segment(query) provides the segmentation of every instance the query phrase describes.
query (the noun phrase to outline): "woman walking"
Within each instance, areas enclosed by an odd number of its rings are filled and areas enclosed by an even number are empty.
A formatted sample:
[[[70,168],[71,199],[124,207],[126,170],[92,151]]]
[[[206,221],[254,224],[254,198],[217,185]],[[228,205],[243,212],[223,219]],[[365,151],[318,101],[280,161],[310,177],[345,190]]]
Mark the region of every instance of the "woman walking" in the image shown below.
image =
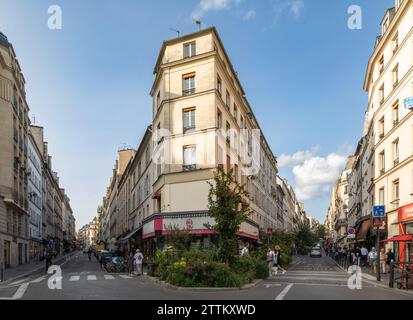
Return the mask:
[[[282,272],[283,275],[284,273],[285,275],[286,271],[281,264],[281,249],[279,245],[276,245],[275,248],[275,253],[274,264],[276,268]]]
[[[387,265],[386,267],[387,262],[387,258],[388,258],[384,248],[383,247],[380,251],[380,269],[383,274],[386,274],[387,272]]]

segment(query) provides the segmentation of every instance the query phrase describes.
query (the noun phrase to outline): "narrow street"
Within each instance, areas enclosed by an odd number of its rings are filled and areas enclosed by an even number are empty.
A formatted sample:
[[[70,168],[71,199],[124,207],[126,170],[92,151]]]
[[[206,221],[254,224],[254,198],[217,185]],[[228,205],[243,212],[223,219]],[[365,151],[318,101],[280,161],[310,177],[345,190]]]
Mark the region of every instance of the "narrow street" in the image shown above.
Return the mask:
[[[90,262],[85,254],[79,253],[71,260],[62,265],[62,290],[49,290],[48,285],[48,280],[50,276],[38,275],[23,279],[7,285],[0,286],[0,300],[35,300],[39,299],[60,300],[205,300],[328,300],[342,299],[347,300],[369,299],[374,300],[390,299],[388,300],[413,300],[413,294],[376,286],[374,282],[363,280],[362,290],[350,290],[347,285],[349,276],[336,266],[330,258],[312,258],[305,256],[296,256],[285,275],[278,274],[275,278],[263,281],[251,289],[231,291],[218,290],[211,292],[189,291],[178,291],[165,288],[145,276],[139,277],[130,277],[126,275],[111,275],[100,269],[100,265],[94,257]]]

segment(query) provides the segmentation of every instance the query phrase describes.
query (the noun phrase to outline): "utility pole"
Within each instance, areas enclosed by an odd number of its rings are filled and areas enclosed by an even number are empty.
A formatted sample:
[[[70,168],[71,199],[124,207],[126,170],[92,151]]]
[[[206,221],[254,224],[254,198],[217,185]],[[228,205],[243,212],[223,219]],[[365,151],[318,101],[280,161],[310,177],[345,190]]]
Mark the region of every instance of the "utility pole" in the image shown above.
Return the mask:
[[[376,245],[377,257],[376,261],[377,267],[376,265],[377,275],[377,281],[381,281],[380,263],[380,228],[378,225],[376,228]]]

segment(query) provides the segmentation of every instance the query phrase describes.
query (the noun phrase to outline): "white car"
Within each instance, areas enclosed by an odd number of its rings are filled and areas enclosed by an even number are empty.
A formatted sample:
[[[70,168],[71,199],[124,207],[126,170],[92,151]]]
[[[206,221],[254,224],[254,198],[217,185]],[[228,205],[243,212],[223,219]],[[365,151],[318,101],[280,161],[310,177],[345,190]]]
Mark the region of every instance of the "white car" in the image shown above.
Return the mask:
[[[317,247],[313,247],[310,252],[310,257],[317,257],[321,258],[322,256],[321,252],[321,248]]]

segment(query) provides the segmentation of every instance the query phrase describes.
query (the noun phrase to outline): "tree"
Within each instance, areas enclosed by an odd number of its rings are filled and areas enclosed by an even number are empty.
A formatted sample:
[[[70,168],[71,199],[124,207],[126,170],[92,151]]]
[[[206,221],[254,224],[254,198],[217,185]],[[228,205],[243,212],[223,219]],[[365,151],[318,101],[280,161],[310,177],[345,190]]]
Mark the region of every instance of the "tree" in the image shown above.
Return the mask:
[[[215,221],[214,227],[207,226],[216,231],[218,236],[218,248],[217,255],[219,260],[230,265],[234,262],[238,254],[237,243],[237,234],[241,225],[248,217],[251,213],[250,209],[246,206],[242,206],[242,199],[248,195],[244,188],[235,180],[232,169],[228,174],[221,167],[214,175],[214,180],[212,183],[208,182],[210,188],[208,198],[208,206],[209,214]]]
[[[309,222],[307,221],[301,222],[303,221],[293,221],[295,222],[295,226],[294,235],[297,252],[299,254],[307,254],[308,249],[318,240],[315,233],[312,232]]]
[[[325,225],[318,225],[316,232],[316,235],[318,239],[324,239],[326,238],[326,234],[327,234]]]

